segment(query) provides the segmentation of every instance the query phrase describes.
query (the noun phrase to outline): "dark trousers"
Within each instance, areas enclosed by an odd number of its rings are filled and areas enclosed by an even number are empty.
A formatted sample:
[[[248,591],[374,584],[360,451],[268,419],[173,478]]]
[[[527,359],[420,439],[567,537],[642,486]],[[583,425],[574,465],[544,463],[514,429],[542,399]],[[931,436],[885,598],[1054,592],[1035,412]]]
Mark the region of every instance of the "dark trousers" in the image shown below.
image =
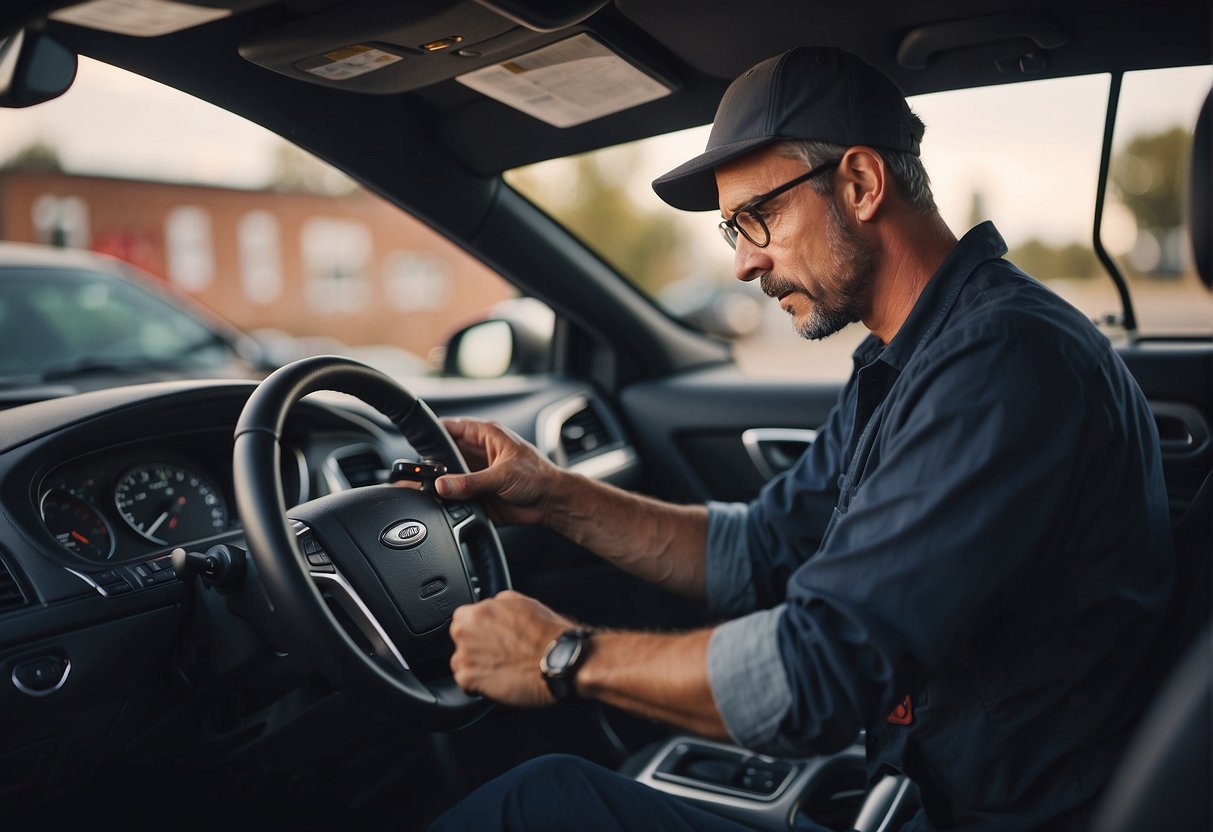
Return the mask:
[[[511,832],[624,832],[751,832],[751,828],[709,812],[578,757],[566,755],[548,755],[529,761],[482,786],[440,817],[429,828],[429,832],[464,832],[468,830],[507,830]],[[802,826],[802,818],[795,829],[812,829],[821,827]]]

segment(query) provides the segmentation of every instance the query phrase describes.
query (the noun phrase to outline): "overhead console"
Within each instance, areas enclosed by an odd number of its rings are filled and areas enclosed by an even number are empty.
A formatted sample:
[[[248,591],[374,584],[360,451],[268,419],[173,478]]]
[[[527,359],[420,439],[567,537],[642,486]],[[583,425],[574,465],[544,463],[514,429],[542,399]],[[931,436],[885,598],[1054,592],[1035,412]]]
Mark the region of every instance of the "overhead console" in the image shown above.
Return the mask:
[[[625,106],[634,106],[668,93],[673,86],[620,50],[582,32],[577,26],[606,4],[601,0],[569,0],[554,2],[416,0],[410,3],[367,2],[319,13],[287,22],[243,41],[239,53],[249,61],[298,80],[357,92],[387,94],[411,91],[454,78],[461,79],[509,60],[499,72],[478,73],[469,86],[519,109],[520,93],[510,97],[509,80],[522,87],[542,82],[543,70],[562,64],[561,74],[566,85],[576,61],[593,61],[597,77],[609,72],[613,84],[632,88]],[[571,38],[581,38],[580,49],[544,50],[549,45]],[[586,97],[602,98],[603,88]]]

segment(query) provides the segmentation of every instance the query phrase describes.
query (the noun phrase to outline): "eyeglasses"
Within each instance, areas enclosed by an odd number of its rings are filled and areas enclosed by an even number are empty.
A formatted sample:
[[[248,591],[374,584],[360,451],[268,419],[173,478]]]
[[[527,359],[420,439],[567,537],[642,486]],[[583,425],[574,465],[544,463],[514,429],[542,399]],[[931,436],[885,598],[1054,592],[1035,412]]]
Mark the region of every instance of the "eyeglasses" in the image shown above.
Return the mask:
[[[823,164],[751,200],[738,209],[730,218],[719,223],[719,227],[722,235],[731,248],[736,249],[739,233],[755,246],[761,248],[767,246],[770,241],[770,233],[762,213],[758,209],[761,205],[818,175],[838,167],[839,162],[835,161]]]

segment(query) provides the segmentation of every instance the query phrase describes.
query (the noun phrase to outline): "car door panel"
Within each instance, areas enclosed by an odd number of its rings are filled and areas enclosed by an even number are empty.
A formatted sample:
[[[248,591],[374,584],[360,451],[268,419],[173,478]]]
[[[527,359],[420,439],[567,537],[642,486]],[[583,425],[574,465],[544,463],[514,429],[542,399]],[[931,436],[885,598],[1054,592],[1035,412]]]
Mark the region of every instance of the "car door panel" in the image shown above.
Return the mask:
[[[1122,348],[1120,353],[1148,399],[1158,425],[1163,463],[1173,521],[1178,518],[1188,506],[1213,465],[1213,443],[1210,439],[1210,425],[1213,420],[1213,344],[1197,342],[1176,344],[1172,342],[1156,343],[1148,341],[1137,346]]]
[[[618,401],[643,459],[646,485],[651,492],[668,499],[687,501],[751,499],[776,468],[785,467],[806,447],[810,436],[826,419],[838,396],[841,385],[746,378],[733,367],[710,369],[634,384],[623,390]]]

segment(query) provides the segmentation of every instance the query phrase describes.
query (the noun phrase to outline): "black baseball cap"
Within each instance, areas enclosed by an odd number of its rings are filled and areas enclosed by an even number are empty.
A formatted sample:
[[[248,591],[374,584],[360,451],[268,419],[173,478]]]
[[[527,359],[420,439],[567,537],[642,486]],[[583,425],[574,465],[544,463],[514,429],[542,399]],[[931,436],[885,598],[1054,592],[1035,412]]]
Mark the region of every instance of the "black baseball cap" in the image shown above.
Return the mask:
[[[804,139],[850,146],[863,145],[918,154],[923,125],[911,112],[899,88],[887,76],[854,55],[833,47],[800,47],[760,62],[731,83],[720,103],[704,153],[653,181],[653,189],[666,203],[684,210],[713,210],[719,207],[714,168],[778,141]]]

